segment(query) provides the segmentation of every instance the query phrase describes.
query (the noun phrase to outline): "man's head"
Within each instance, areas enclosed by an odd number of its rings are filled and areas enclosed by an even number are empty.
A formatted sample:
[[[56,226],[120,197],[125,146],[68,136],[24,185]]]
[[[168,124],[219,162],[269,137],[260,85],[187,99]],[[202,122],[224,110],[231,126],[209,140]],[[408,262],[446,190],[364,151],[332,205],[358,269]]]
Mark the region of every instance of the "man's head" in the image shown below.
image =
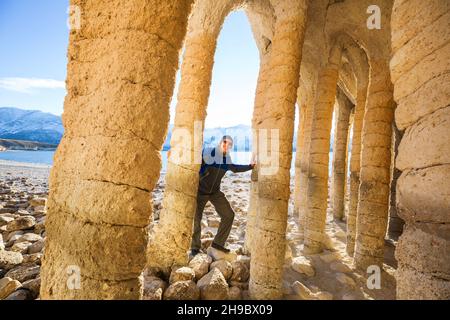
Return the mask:
[[[233,143],[233,139],[230,136],[226,135],[224,136],[223,136],[219,143],[220,150],[225,154],[232,150]]]

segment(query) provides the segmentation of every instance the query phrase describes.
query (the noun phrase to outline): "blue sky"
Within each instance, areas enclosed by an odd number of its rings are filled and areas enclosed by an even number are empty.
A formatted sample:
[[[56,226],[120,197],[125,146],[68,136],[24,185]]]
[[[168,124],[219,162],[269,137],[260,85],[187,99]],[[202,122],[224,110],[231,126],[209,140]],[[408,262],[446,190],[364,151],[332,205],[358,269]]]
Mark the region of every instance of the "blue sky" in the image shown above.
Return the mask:
[[[0,107],[8,106],[26,109],[35,109],[59,115],[62,113],[65,90],[66,65],[67,61],[66,54],[68,42],[67,12],[69,0],[0,0]],[[226,20],[219,38],[215,60],[206,127],[223,127],[251,123],[252,112],[259,65],[259,56],[247,18],[242,10],[231,14]],[[173,118],[176,103],[176,90],[171,106],[171,114]]]

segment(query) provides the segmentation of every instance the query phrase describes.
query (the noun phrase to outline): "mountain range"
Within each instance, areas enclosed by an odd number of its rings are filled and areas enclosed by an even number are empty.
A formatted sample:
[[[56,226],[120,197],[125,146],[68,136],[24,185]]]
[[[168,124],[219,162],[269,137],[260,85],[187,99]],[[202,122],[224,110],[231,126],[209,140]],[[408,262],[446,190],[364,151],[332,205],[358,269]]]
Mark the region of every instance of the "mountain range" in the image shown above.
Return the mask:
[[[51,144],[58,144],[62,137],[64,131],[61,119],[61,117],[52,114],[34,110],[26,110],[9,107],[0,107],[0,138],[4,139],[32,141]]]
[[[23,140],[51,144],[58,144],[62,137],[64,130],[60,116],[55,115],[34,110],[25,110],[9,107],[0,107],[0,139]],[[250,126],[241,124],[232,127],[206,128],[204,131],[204,142],[205,146],[215,146],[224,134],[230,135],[234,140],[234,151],[248,151],[252,150],[252,130]],[[168,134],[163,146],[163,150],[168,150],[170,147],[170,141],[172,133],[173,125],[170,125]],[[296,143],[296,134],[294,134],[294,151]]]

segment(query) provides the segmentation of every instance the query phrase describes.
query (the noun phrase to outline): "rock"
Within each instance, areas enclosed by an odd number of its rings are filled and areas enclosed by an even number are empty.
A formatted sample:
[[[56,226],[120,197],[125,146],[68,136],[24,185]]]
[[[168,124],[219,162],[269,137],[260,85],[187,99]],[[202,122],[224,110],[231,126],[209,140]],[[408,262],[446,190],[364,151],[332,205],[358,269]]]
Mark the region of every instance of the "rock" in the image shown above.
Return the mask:
[[[347,293],[342,296],[342,300],[358,300],[358,298],[351,293]]]
[[[31,216],[24,216],[16,219],[12,221],[7,224],[7,231],[12,231],[29,229],[35,225],[35,218]]]
[[[5,250],[5,245],[3,241],[3,237],[1,233],[0,234],[0,250]]]
[[[25,264],[16,267],[8,271],[5,276],[9,277],[22,283],[26,281],[34,278],[38,276],[40,272],[40,267],[36,265],[32,264],[27,265]]]
[[[236,261],[237,258],[237,254],[231,251],[228,253],[226,253],[224,252],[211,247],[210,246],[207,250],[207,254],[213,259],[213,261],[221,260],[225,260],[229,262],[232,262]]]
[[[330,263],[330,268],[334,271],[340,272],[343,273],[351,273],[352,271],[350,267],[345,264],[342,263],[338,261],[337,261]]]
[[[24,231],[22,231],[18,230],[20,231],[15,231],[8,233],[8,234],[5,238],[5,240],[9,242],[13,241],[14,242],[20,238],[24,233]]]
[[[2,226],[6,225],[12,221],[15,219],[12,217],[7,216],[3,215],[0,215],[0,226]]]
[[[231,280],[230,282],[230,286],[234,286],[240,288],[242,290],[248,290],[249,286],[248,282],[244,282],[236,281]]]
[[[162,297],[166,300],[198,300],[200,297],[200,290],[197,286],[194,281],[189,280],[187,281],[182,281],[176,282],[170,285],[164,293]]]
[[[218,228],[220,224],[220,219],[213,217],[208,217],[207,222],[208,226],[212,228]]]
[[[47,199],[45,198],[40,197],[36,197],[29,200],[29,202],[30,206],[35,207],[41,206],[45,206],[46,204]]]
[[[250,300],[250,298],[249,291],[247,290],[242,290],[242,300]]]
[[[322,254],[319,256],[322,261],[326,263],[330,263],[334,261],[336,261],[340,259],[339,254],[336,252],[332,252],[330,253],[326,253]]]
[[[21,287],[21,283],[19,281],[12,279],[8,277],[3,277],[5,278],[0,279],[0,300],[3,300],[16,290]]]
[[[228,296],[228,300],[241,300],[242,298],[242,293],[240,288],[236,287],[232,286],[234,287],[229,288]]]
[[[180,267],[182,268],[177,268],[172,271],[170,275],[169,283],[171,284],[176,282],[183,281],[194,280],[195,278],[195,273],[192,268],[188,267]]]
[[[286,243],[285,257],[285,261],[287,262],[291,262],[293,257],[292,250],[289,244]]]
[[[41,240],[42,240],[42,238],[41,236],[34,233],[27,233],[23,235],[17,240],[16,239],[16,243],[19,242],[25,242],[25,241],[33,243],[38,241]]]
[[[28,247],[33,243],[29,242],[17,242],[11,247],[11,251],[18,252],[22,253],[23,254],[27,253]]]
[[[21,253],[19,252],[0,250],[0,268],[3,269],[8,270],[12,268],[17,265],[21,264],[23,261],[23,257]]]
[[[199,287],[202,300],[226,300],[228,297],[228,285],[224,277],[218,268],[213,268],[210,272],[203,277],[197,282],[197,286]]]
[[[45,242],[44,239],[41,239],[32,244],[28,247],[28,254],[33,254],[41,252],[43,250]]]
[[[243,255],[239,255],[237,259],[237,261],[241,262],[246,264],[249,269],[250,269],[250,265],[251,259],[249,256]]]
[[[189,267],[194,271],[196,279],[201,279],[204,275],[208,273],[209,269],[209,266],[212,262],[212,258],[209,256],[205,254],[201,253],[198,253],[189,263]]]
[[[295,281],[292,285],[292,288],[293,290],[301,299],[306,300],[314,300],[315,298],[313,295],[313,294],[309,288],[308,288],[300,282],[299,281]]]
[[[34,228],[35,233],[39,234],[43,234],[42,233],[45,229],[45,218],[44,220],[37,223],[36,224]]]
[[[143,300],[162,300],[164,291],[167,287],[167,283],[163,280],[157,277],[153,276],[150,276],[145,278],[144,284],[143,295]]]
[[[29,290],[30,294],[30,298],[34,300],[35,299],[39,296],[41,281],[40,277],[36,277],[38,278],[28,280],[23,283],[22,286],[25,289]]]
[[[293,291],[292,287],[291,286],[287,281],[283,281],[282,286],[282,291],[284,295],[291,295]]]
[[[23,263],[34,263],[39,265],[41,264],[41,260],[43,255],[42,253],[32,253],[34,254],[29,254],[23,255]]]
[[[296,257],[292,260],[291,267],[294,271],[307,275],[307,276],[311,277],[315,275],[315,271],[311,264],[311,263],[306,257],[302,256],[298,257]]]
[[[211,271],[214,268],[218,268],[219,270],[227,281],[230,279],[233,273],[233,268],[231,263],[225,260],[220,260],[213,262],[210,266]]]
[[[350,277],[346,275],[343,273],[337,273],[336,276],[336,278],[341,284],[346,285],[353,287],[357,285],[356,284],[354,280]]]
[[[232,263],[232,268],[233,270],[231,278],[232,281],[244,282],[248,281],[250,273],[250,271],[246,263],[241,261],[236,261]]]
[[[29,290],[23,289],[19,289],[17,290],[9,295],[9,296],[4,299],[6,300],[29,300],[31,299],[31,295]]]

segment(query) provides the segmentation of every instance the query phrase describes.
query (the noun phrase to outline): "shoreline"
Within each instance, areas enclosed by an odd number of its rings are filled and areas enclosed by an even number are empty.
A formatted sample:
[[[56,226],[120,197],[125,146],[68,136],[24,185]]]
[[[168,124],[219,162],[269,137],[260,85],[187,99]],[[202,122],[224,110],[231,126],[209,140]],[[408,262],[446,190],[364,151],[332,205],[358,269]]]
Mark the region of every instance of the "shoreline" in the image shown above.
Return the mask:
[[[52,167],[52,165],[45,164],[41,163],[21,162],[0,159],[0,166],[15,167],[29,168],[42,169],[51,169]]]

